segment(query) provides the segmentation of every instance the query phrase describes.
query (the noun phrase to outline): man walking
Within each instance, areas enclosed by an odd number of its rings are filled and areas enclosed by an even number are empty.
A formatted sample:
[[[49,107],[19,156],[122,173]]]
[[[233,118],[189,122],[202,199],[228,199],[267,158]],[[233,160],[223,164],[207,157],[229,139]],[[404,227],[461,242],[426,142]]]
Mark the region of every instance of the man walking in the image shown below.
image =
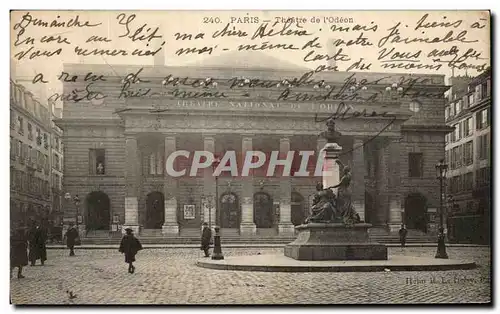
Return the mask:
[[[401,226],[401,229],[399,231],[399,235],[400,239],[401,247],[405,247],[406,242],[407,232],[408,232],[403,223]]]
[[[211,230],[206,222],[203,223],[203,228],[201,240],[201,250],[203,250],[205,254],[205,257],[209,257],[209,251],[212,234]]]
[[[142,246],[140,242],[133,234],[133,230],[130,228],[125,228],[126,235],[124,235],[121,241],[119,252],[124,253],[125,255],[125,262],[129,264],[128,272],[133,274],[135,270],[135,266],[132,264],[136,261],[135,257],[138,251],[142,250]]]
[[[38,223],[34,221],[28,235],[29,241],[29,258],[31,266],[33,266],[36,264],[36,260],[41,259],[41,265],[43,266],[45,261],[47,260],[46,242],[47,238],[46,228],[41,228]]]
[[[76,241],[79,235],[78,231],[74,225],[74,223],[72,222],[70,222],[69,228],[66,232],[65,234],[67,245],[67,246],[70,250],[70,252],[69,256],[75,256],[74,249],[74,247],[76,243]]]

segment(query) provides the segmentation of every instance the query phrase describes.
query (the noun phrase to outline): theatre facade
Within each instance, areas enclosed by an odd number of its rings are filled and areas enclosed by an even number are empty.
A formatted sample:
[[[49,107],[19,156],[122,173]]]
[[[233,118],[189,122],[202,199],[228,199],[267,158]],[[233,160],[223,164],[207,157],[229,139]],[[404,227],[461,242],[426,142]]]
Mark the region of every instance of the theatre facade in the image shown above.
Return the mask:
[[[435,231],[439,204],[439,188],[434,166],[444,155],[444,137],[448,129],[444,123],[444,77],[439,75],[414,75],[379,73],[352,73],[324,71],[304,76],[309,71],[264,56],[252,68],[230,60],[187,67],[72,64],[65,65],[64,94],[70,96],[75,89],[84,99],[75,102],[75,97],[64,96],[63,118],[56,123],[64,129],[65,152],[64,192],[79,196],[80,204],[67,200],[65,206],[65,222],[79,220],[79,227],[88,234],[105,233],[130,227],[140,234],[170,237],[198,234],[203,222],[221,226],[222,234],[276,236],[294,234],[293,226],[302,223],[309,213],[316,183],[322,179],[316,170],[317,158],[326,141],[319,134],[326,130],[325,119],[334,116],[342,148],[341,161],[352,168],[352,188],[354,205],[363,220],[386,232],[397,231],[403,222],[411,229],[427,233]],[[267,175],[267,166],[251,170],[248,177],[226,171],[215,176],[212,166],[191,172],[196,151],[205,151],[221,157],[234,150],[237,162],[241,164],[246,153],[254,151],[263,152],[268,159],[274,150],[282,157],[292,150],[291,176],[275,174]],[[174,165],[176,171],[187,170],[185,175],[173,176],[165,169],[168,157],[180,151],[189,152],[176,158]],[[306,150],[311,155],[306,167],[310,174],[298,176],[296,172],[305,173],[301,162]]]

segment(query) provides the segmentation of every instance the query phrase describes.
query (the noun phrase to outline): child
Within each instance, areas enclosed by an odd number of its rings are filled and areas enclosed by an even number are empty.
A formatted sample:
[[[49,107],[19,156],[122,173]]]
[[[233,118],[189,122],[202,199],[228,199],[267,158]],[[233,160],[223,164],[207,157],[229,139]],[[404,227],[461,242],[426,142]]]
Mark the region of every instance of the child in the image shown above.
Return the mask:
[[[140,242],[133,234],[133,230],[130,228],[125,228],[126,235],[124,235],[121,241],[119,252],[124,253],[125,255],[125,262],[129,264],[128,272],[133,274],[135,270],[133,263],[135,260],[135,256],[138,251],[142,250],[142,246]]]

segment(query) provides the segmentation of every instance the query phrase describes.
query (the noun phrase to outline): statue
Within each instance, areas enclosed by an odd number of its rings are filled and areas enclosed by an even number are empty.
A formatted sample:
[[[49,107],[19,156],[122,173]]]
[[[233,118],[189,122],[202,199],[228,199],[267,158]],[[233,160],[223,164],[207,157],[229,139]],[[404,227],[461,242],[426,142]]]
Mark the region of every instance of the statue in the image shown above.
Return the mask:
[[[351,194],[350,184],[352,176],[350,167],[343,165],[341,161],[338,158],[336,161],[342,169],[343,173],[339,183],[331,188],[338,188],[337,203],[337,207],[341,214],[344,224],[349,225],[360,222],[360,217],[355,210],[351,200],[352,192]]]
[[[341,218],[337,211],[336,204],[336,197],[330,187],[325,189],[324,188],[322,183],[317,183],[316,188],[316,193],[314,197],[313,202],[311,209],[311,215],[306,219],[305,223],[314,222],[333,222],[337,221]]]
[[[333,116],[326,121],[327,130],[320,133],[320,136],[326,139],[328,143],[338,143],[339,138],[340,140],[341,133],[335,130],[335,122]]]

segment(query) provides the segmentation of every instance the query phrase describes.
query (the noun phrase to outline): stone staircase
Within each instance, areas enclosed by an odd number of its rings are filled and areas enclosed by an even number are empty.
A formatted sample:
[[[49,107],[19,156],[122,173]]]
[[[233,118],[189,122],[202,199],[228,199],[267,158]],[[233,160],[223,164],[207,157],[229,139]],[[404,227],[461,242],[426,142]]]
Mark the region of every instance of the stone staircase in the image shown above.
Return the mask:
[[[256,235],[240,235],[238,229],[223,229],[221,231],[221,244],[247,244],[250,246],[253,244],[286,244],[295,240],[296,236],[285,236],[279,235],[276,229],[258,229]],[[179,235],[167,237],[161,234],[161,229],[143,229],[138,237],[143,244],[199,244],[201,236],[201,229],[181,229]],[[82,239],[82,244],[118,244],[121,237],[121,233],[102,231],[93,231],[88,233],[87,237]],[[399,236],[397,232],[390,233],[384,228],[371,228],[369,234],[371,239],[380,243],[391,244],[399,244]],[[412,230],[408,230],[407,243],[432,243],[437,241],[436,236],[431,234],[426,234],[420,231]]]

